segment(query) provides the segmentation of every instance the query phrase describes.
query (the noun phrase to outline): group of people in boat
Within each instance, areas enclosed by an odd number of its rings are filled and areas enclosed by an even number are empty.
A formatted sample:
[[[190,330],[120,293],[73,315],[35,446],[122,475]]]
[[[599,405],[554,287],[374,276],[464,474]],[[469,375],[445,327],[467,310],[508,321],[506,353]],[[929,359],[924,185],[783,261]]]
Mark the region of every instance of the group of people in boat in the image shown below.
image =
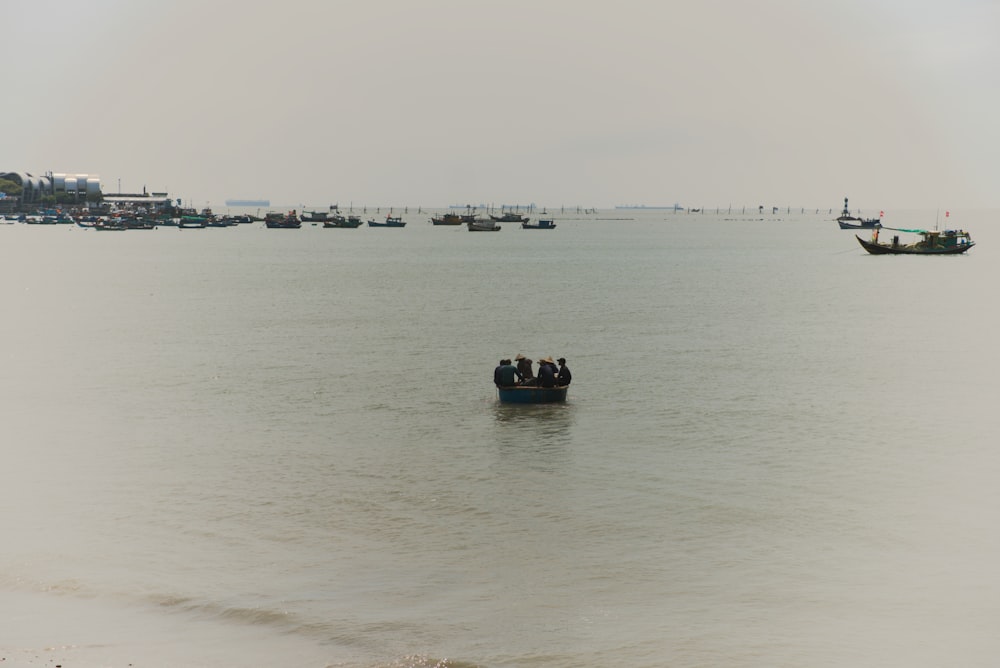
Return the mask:
[[[494,372],[494,382],[497,387],[506,387],[529,386],[547,388],[567,386],[571,383],[572,375],[566,363],[566,359],[562,357],[555,361],[550,357],[541,358],[538,362],[538,371],[536,375],[533,369],[533,361],[521,354],[517,354],[514,359],[516,365],[509,359],[501,359]]]

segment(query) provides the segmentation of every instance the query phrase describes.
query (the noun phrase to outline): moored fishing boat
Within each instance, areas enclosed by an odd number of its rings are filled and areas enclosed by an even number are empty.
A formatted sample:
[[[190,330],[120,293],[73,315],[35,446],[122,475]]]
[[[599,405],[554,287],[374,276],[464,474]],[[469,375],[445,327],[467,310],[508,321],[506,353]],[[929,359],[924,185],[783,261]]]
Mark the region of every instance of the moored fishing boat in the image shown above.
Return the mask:
[[[490,214],[491,219],[496,222],[507,222],[526,223],[531,219],[520,214],[511,212],[506,212],[499,216],[497,216]]]
[[[553,229],[557,226],[552,219],[540,219],[536,224],[530,223],[526,221],[522,223],[522,229]]]
[[[338,211],[336,205],[331,205],[328,212],[316,211],[304,211],[301,215],[301,220],[304,222],[312,222],[316,223],[321,222],[325,222],[330,219],[331,215],[336,215],[332,212]]]
[[[206,227],[206,220],[203,216],[191,215],[180,216],[177,225],[178,229],[202,229]]]
[[[550,388],[531,386],[518,385],[514,386],[497,388],[499,400],[504,403],[511,403],[532,404],[561,402],[566,400],[568,386],[558,386]]]
[[[461,215],[452,213],[446,213],[440,216],[432,216],[431,221],[434,225],[460,225],[466,222],[465,217]]]
[[[503,228],[493,220],[481,219],[476,220],[467,222],[468,230],[471,231],[498,231]]]
[[[879,226],[873,231],[872,240],[866,240],[856,235],[857,240],[866,251],[872,254],[905,254],[928,255],[951,255],[964,253],[975,245],[968,232],[961,230],[943,230],[945,231],[914,229],[888,228]],[[888,230],[919,235],[919,239],[908,243],[901,242],[899,235],[894,235],[888,243],[879,241],[879,230]]]
[[[371,227],[395,227],[400,228],[405,226],[406,224],[401,217],[394,217],[389,214],[383,223],[375,220],[369,220],[367,224]]]
[[[150,230],[155,229],[155,224],[153,220],[140,217],[126,218],[125,224],[128,229],[133,230]]]
[[[287,214],[276,213],[272,212],[265,215],[265,224],[267,228],[278,229],[297,229],[301,227],[301,222],[298,217],[295,209]]]
[[[94,223],[93,228],[96,231],[124,231],[128,229],[126,221],[120,217],[114,217],[101,220]]]
[[[848,198],[844,198],[844,208],[840,216],[836,219],[840,229],[872,229],[880,225],[880,219],[870,218],[872,219],[865,219],[851,215],[848,206]]]
[[[351,216],[346,217],[340,214],[336,214],[331,216],[328,220],[323,223],[323,228],[343,228],[352,229],[361,226],[362,222],[360,217],[351,215]]]

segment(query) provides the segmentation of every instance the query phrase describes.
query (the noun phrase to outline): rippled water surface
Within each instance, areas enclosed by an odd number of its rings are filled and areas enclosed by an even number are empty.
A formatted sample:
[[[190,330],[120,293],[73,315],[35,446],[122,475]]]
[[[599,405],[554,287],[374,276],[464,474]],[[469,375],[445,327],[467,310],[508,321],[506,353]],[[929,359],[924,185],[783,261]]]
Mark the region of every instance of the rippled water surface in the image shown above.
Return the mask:
[[[778,666],[991,665],[1000,652],[998,451],[997,234],[991,213],[955,215],[980,244],[964,257],[869,257],[826,211],[755,216],[618,210],[556,217],[557,230],[471,234],[410,212],[405,229],[168,229],[109,234],[62,226],[0,225],[4,365],[0,379],[4,464],[0,477],[5,549],[0,554],[0,599],[47,598],[100,620],[129,615],[135,637],[184,638],[207,665],[388,666]],[[500,406],[490,381],[498,359],[518,354],[566,357],[575,377],[566,405]],[[933,214],[915,212],[902,226],[933,225]],[[107,631],[95,621],[89,643]]]

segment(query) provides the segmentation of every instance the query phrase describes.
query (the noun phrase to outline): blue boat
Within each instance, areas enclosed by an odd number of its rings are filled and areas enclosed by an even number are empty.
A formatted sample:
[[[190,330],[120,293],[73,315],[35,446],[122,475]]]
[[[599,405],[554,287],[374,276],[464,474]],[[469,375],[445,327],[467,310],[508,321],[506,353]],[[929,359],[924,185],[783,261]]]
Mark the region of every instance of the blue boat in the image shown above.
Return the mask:
[[[511,387],[498,387],[498,394],[499,400],[504,403],[513,403],[532,404],[562,402],[566,400],[568,386],[559,386],[551,388],[546,388],[531,386],[515,386]]]

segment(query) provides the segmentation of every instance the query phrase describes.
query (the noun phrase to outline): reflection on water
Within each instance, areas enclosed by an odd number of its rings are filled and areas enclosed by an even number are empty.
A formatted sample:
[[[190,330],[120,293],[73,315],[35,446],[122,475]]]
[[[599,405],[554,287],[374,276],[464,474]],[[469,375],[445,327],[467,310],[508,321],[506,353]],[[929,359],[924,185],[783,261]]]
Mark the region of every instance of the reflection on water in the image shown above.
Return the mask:
[[[523,453],[532,453],[543,455],[547,458],[559,453],[563,453],[573,440],[573,421],[575,410],[573,403],[529,404],[507,404],[497,401],[493,407],[495,442],[504,454]]]

